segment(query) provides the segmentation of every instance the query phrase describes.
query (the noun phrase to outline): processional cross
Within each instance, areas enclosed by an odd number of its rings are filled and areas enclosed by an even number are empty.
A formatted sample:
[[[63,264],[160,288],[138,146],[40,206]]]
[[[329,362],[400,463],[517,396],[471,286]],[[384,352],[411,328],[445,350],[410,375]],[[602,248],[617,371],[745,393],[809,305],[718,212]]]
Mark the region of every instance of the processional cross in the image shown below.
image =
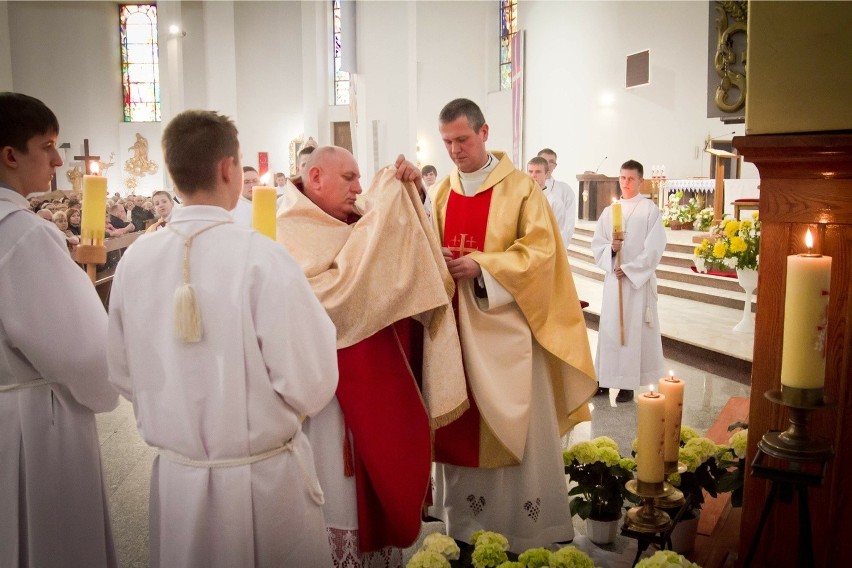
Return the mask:
[[[92,162],[96,162],[100,160],[100,156],[90,155],[89,152],[89,140],[84,138],[84,155],[80,156],[73,156],[74,160],[82,160],[84,164],[84,169],[85,173],[91,175],[92,172],[91,169]]]
[[[467,234],[462,233],[462,234],[455,236],[451,242],[451,246],[448,247],[450,251],[457,254],[456,258],[466,255],[468,253],[478,251],[476,247],[475,240]],[[469,247],[464,246],[468,243]]]

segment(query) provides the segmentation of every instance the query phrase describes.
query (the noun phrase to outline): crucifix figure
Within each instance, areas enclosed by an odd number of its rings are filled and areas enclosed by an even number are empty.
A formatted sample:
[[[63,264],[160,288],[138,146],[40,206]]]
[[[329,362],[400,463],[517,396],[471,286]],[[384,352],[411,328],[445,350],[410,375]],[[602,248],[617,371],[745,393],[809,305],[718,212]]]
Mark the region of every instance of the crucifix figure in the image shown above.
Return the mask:
[[[453,238],[450,248],[448,247],[450,251],[456,254],[455,258],[458,258],[467,254],[479,250],[475,246],[475,240],[468,235],[463,233]],[[466,244],[470,246],[465,247]]]
[[[84,170],[86,174],[91,174],[91,167],[92,163],[100,160],[100,156],[92,155],[89,154],[89,140],[84,138],[84,155],[80,156],[73,156],[74,160],[82,160],[84,164]]]

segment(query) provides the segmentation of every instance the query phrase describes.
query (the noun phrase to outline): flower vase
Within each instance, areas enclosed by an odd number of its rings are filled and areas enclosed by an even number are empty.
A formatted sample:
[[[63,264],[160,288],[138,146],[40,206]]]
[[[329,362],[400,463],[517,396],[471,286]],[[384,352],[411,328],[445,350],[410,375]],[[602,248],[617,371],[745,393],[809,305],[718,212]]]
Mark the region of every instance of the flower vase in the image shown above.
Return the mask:
[[[745,291],[745,300],[742,319],[733,329],[733,331],[743,333],[753,333],[755,328],[754,317],[751,310],[752,306],[752,297],[754,289],[757,287],[758,279],[758,274],[757,270],[751,269],[737,269],[738,283]]]
[[[704,258],[700,257],[694,257],[693,260],[695,266],[698,273],[704,273],[706,269],[705,262]]]
[[[679,521],[672,530],[671,535],[672,550],[680,554],[691,552],[694,548],[701,511],[697,509],[694,513],[694,518]]]
[[[619,518],[608,521],[597,520],[590,518],[586,518],[586,526],[587,536],[593,543],[600,544],[609,544],[614,542],[618,528]]]

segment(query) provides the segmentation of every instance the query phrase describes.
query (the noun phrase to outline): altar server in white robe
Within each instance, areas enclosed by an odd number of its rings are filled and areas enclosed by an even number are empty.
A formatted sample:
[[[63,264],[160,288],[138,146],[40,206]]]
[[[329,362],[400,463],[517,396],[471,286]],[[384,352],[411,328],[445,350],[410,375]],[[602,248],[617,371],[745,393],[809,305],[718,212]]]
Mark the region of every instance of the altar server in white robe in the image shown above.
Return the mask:
[[[595,365],[600,387],[620,389],[616,399],[619,403],[633,400],[634,392],[640,385],[649,385],[665,375],[665,369],[657,308],[657,289],[655,273],[666,246],[666,238],[659,210],[653,202],[638,193],[643,174],[643,166],[638,162],[630,160],[621,166],[619,181],[623,196],[619,201],[622,212],[624,240],[613,239],[613,225],[612,204],[604,210],[598,220],[591,247],[597,265],[606,272]],[[621,344],[619,301],[619,279],[623,298],[624,328],[624,345]],[[617,251],[621,250],[621,267],[617,263]]]
[[[312,449],[301,428],[302,417],[316,414],[332,399],[337,383],[335,329],[296,263],[279,244],[259,233],[234,223],[229,213],[239,196],[243,178],[236,127],[228,118],[211,111],[187,111],[174,118],[164,131],[163,146],[167,167],[184,202],[165,229],[141,238],[127,251],[117,269],[110,304],[109,378],[133,404],[140,433],[147,443],[161,450],[153,463],[150,503],[150,562],[152,567],[238,567],[331,566],[331,560],[321,507],[324,499],[317,480]]]
[[[38,99],[15,93],[0,93],[0,567],[11,567],[116,566],[94,414],[114,409],[119,397],[107,380],[106,342],[107,316],[90,280],[69,257],[64,237],[48,222],[31,213],[26,195],[48,190],[54,170],[63,164],[56,147],[59,126],[55,115]]]

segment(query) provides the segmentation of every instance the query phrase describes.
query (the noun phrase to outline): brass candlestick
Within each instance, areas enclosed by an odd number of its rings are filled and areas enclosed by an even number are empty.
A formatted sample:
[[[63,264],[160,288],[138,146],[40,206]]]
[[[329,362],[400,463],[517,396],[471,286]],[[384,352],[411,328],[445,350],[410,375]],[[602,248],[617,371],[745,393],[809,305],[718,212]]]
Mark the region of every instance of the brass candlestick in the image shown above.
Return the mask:
[[[682,491],[672,485],[672,492],[668,495],[654,499],[655,506],[664,509],[676,509],[682,506],[685,502],[685,497]],[[666,476],[675,473],[684,474],[687,470],[686,464],[676,461],[674,462],[664,462],[665,469],[664,470]]]
[[[790,411],[789,428],[782,432],[767,432],[758,443],[758,447],[765,453],[780,460],[799,461],[823,461],[833,456],[833,449],[829,441],[811,436],[808,430],[809,415],[812,411],[833,406],[834,402],[823,394],[823,389],[802,389],[783,385],[781,390],[766,391],[765,397],[774,403],[787,407]]]
[[[664,498],[673,495],[674,487],[665,481],[657,483],[648,483],[637,480],[632,480],[627,482],[625,486],[628,491],[642,498],[644,504],[630,509],[626,512],[624,521],[626,526],[631,530],[644,533],[656,533],[668,530],[672,524],[670,516],[665,512],[655,508],[655,500]]]

